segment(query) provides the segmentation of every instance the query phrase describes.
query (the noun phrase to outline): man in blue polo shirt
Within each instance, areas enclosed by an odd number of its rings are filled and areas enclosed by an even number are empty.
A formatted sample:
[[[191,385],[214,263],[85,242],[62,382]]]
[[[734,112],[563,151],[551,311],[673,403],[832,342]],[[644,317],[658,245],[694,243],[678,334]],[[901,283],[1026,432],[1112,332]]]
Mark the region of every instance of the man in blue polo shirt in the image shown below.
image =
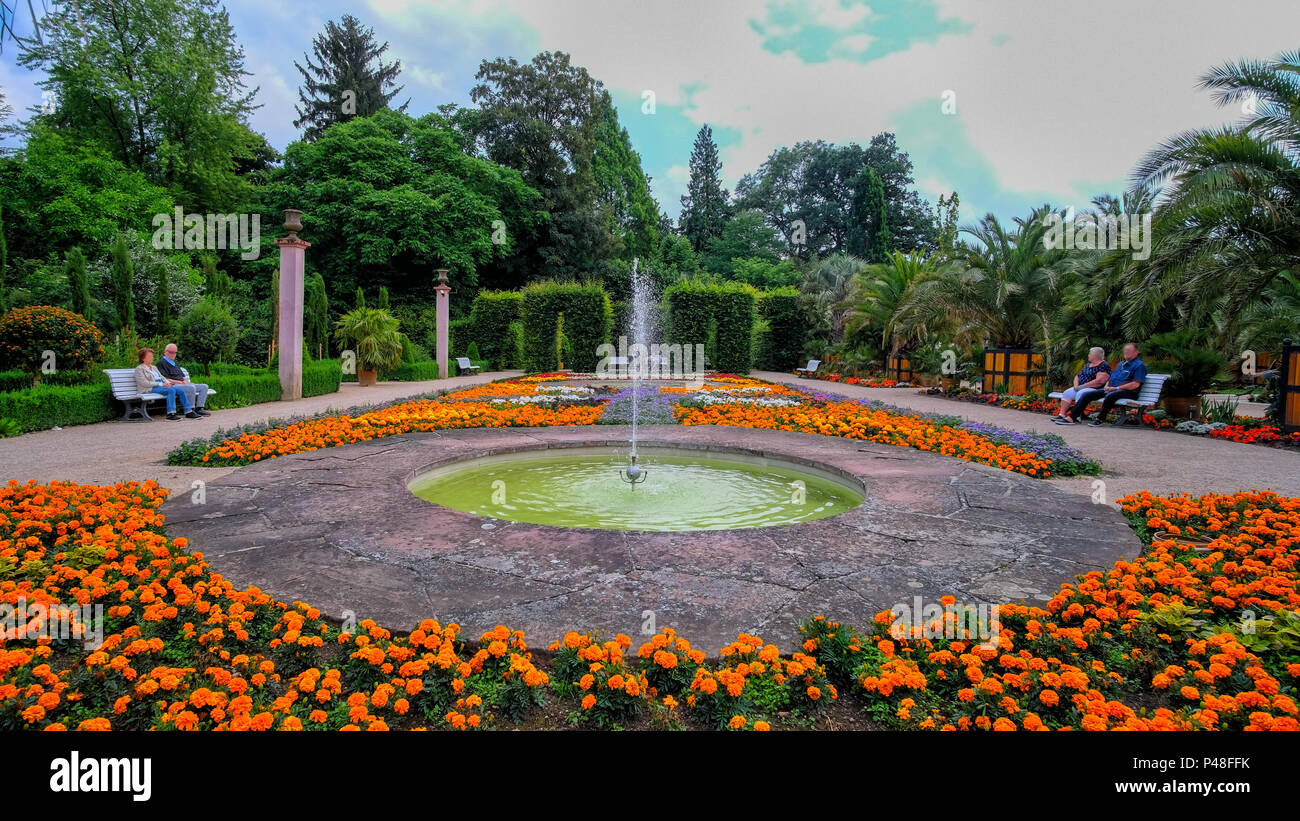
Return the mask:
[[[1108,383],[1104,389],[1094,389],[1080,392],[1076,398],[1076,403],[1070,411],[1071,420],[1077,423],[1089,403],[1099,398],[1103,400],[1098,417],[1088,424],[1092,426],[1101,426],[1105,422],[1111,410],[1119,400],[1136,398],[1147,375],[1146,367],[1139,357],[1139,349],[1135,343],[1127,343],[1123,350],[1123,359],[1113,367]],[[1120,425],[1126,420],[1122,414],[1113,424]]]
[[[187,376],[178,363],[178,347],[174,342],[164,348],[164,356],[157,365],[158,371],[166,378],[186,392],[189,397],[195,413],[199,416],[206,416],[210,415],[205,406],[207,396],[209,388],[206,384],[190,382]]]

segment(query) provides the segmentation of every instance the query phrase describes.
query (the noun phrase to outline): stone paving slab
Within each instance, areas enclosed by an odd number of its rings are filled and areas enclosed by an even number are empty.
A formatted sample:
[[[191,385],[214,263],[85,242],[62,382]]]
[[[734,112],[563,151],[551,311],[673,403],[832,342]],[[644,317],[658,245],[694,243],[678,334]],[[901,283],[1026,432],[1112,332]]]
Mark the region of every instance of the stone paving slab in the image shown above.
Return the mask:
[[[840,515],[803,524],[746,530],[649,533],[542,526],[481,517],[422,501],[407,490],[407,481],[429,468],[488,454],[597,445],[626,449],[628,429],[622,426],[454,430],[411,434],[258,462],[207,481],[204,504],[193,504],[189,493],[171,498],[163,507],[172,536],[185,536],[223,574],[239,585],[255,585],[283,600],[306,600],[338,619],[347,611],[402,632],[427,617],[458,621],[470,637],[503,623],[526,632],[530,645],[542,648],[571,628],[641,636],[643,626],[673,627],[710,653],[747,630],[788,647],[797,640],[796,621],[820,614],[864,625],[877,613],[922,594],[928,603],[950,593],[964,603],[1042,602],[1077,574],[1137,555],[1141,544],[1114,507],[1092,504],[1052,483],[935,454],[819,435],[722,427],[643,426],[642,444],[768,456],[841,474],[865,488],[865,503]]]

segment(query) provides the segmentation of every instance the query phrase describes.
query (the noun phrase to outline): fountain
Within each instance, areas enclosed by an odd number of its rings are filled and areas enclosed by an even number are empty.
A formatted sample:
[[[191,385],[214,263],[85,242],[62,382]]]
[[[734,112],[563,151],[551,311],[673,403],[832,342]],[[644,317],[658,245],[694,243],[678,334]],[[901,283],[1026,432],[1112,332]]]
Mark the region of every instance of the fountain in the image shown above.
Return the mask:
[[[641,378],[648,365],[649,338],[651,331],[652,320],[650,314],[650,286],[639,270],[639,259],[634,257],[631,275],[632,296],[630,329],[632,355],[628,364],[633,384],[632,399],[631,433],[630,444],[631,448],[629,465],[620,476],[621,480],[633,487],[646,481],[646,474],[637,463],[637,440]]]

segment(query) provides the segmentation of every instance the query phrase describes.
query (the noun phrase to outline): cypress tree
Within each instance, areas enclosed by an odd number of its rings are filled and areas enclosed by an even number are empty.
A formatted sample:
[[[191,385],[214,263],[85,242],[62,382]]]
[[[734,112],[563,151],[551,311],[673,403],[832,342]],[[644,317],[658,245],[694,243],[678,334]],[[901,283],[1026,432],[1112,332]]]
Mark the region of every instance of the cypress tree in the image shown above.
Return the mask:
[[[119,329],[125,331],[129,330],[135,325],[134,308],[132,295],[133,265],[125,236],[119,235],[110,246],[112,280],[117,323]]]
[[[386,311],[389,307],[389,293],[386,286],[380,286],[377,307]]]
[[[329,331],[329,307],[325,284],[321,274],[317,272],[309,276],[305,283],[305,303],[304,329],[309,350],[315,350],[317,359],[323,358],[324,350],[328,343]]]
[[[7,246],[4,233],[3,205],[0,203],[0,316],[8,311],[8,305],[7,301],[8,291],[6,280],[7,258]]]
[[[155,333],[163,337],[170,334],[171,325],[169,277],[166,266],[161,265],[157,267],[159,277],[157,286],[155,310],[156,324]]]
[[[366,306],[364,293],[362,288],[359,285],[356,291],[356,298],[355,307],[358,309],[365,308]]]
[[[71,293],[72,311],[85,317],[89,317],[90,307],[90,296],[85,257],[79,247],[75,247],[68,251],[65,257],[65,270],[70,286]]]

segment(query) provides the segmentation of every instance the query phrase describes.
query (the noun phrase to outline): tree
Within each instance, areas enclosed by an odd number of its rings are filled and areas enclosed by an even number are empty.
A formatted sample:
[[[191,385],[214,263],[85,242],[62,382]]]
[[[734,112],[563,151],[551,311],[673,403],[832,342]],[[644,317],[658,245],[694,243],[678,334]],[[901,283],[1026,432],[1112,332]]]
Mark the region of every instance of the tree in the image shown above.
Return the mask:
[[[329,306],[324,279],[319,272],[313,272],[305,281],[305,304],[304,327],[306,343],[310,351],[314,351],[317,358],[323,358],[329,339]]]
[[[199,211],[225,211],[243,196],[243,184],[233,169],[238,161],[252,159],[266,142],[246,126],[256,89],[245,88],[244,56],[225,11],[216,0],[83,0],[70,4],[56,4],[41,22],[42,40],[25,44],[18,63],[46,72],[39,84],[59,102],[53,114],[39,118],[80,144],[102,146],[129,169],[144,173],[151,181],[183,192],[186,204]]]
[[[211,298],[204,297],[182,317],[180,335],[184,340],[187,355],[204,365],[205,374],[210,375],[210,363],[229,360],[233,356],[240,334],[239,325],[226,307]]]
[[[228,275],[217,268],[217,259],[211,255],[205,254],[199,259],[204,281],[204,295],[217,302],[224,304],[230,297],[232,286],[232,281]]]
[[[401,62],[384,63],[381,58],[389,47],[388,41],[377,45],[372,27],[363,27],[352,15],[343,15],[341,25],[328,20],[325,31],[313,38],[313,50],[316,62],[304,54],[305,67],[295,61],[294,66],[302,74],[303,84],[299,90],[300,105],[296,106],[297,117],[293,126],[303,129],[305,141],[315,140],[330,125],[357,117],[367,117],[384,108],[403,90],[404,86],[392,87],[401,71]],[[395,109],[404,112],[410,100]]]
[[[626,129],[620,125],[614,105],[605,105],[596,126],[593,172],[600,201],[607,210],[610,229],[620,240],[619,257],[629,261],[635,257],[645,259],[652,255],[658,246],[660,214],[658,204],[650,194],[649,181],[642,168],[640,155],[633,149]]]
[[[414,293],[427,300],[431,270],[445,267],[452,272],[453,286],[514,287],[539,270],[517,256],[519,245],[532,240],[546,219],[538,193],[524,184],[519,172],[465,153],[454,125],[440,113],[417,118],[387,108],[373,115],[330,126],[315,142],[295,142],[286,148],[284,167],[264,190],[263,213],[290,207],[301,208],[308,216],[314,266],[320,271],[334,300],[351,304],[357,286],[371,290],[385,284],[398,304]]]
[[[124,331],[131,329],[135,323],[132,292],[133,264],[125,235],[119,235],[110,247],[112,279],[117,328]]]
[[[602,273],[618,251],[609,229],[610,221],[594,172],[598,125],[612,102],[604,86],[562,52],[543,52],[524,65],[512,58],[482,62],[476,76],[478,83],[471,91],[471,98],[479,107],[472,124],[477,144],[491,160],[519,171],[525,183],[540,193],[542,208],[551,218],[526,249],[525,267],[552,276],[583,276]]]
[[[357,310],[366,308],[366,303],[363,289],[359,286],[357,287],[355,297],[355,307]]]
[[[87,271],[86,258],[79,247],[75,247],[65,254],[65,270],[70,287],[72,308],[73,312],[91,319],[91,301]]]
[[[5,227],[3,203],[0,201],[0,317],[8,310],[8,288],[6,278],[7,270],[8,248],[5,236]]]
[[[847,242],[850,253],[862,256],[870,263],[876,264],[885,262],[893,250],[893,237],[889,226],[888,211],[883,181],[872,167],[866,167],[853,178],[852,221],[848,228]]]
[[[896,315],[910,297],[913,285],[934,271],[932,260],[919,253],[905,254],[895,251],[890,253],[886,263],[868,266],[856,276],[848,302],[851,307],[845,324],[845,339],[849,341],[860,339],[890,355],[912,349],[929,335],[926,328],[913,329],[910,335],[899,334],[896,325]]]
[[[155,310],[155,335],[166,336],[170,333],[171,321],[171,300],[169,284],[169,276],[166,268],[160,268],[157,283]]]
[[[359,307],[339,318],[335,325],[335,339],[343,343],[351,343],[355,351],[358,371],[382,371],[394,369],[401,364],[403,352],[398,320],[386,311],[375,308]]]
[[[757,259],[772,263],[778,262],[784,244],[774,228],[768,225],[760,211],[746,210],[739,213],[726,222],[720,235],[713,239],[701,256],[703,267],[711,272],[726,276],[734,272],[733,260],[741,258]]]
[[[389,310],[389,293],[386,286],[380,286],[379,291],[379,295],[376,307],[383,310]]]
[[[946,257],[951,255],[954,251],[958,228],[960,202],[958,194],[954,190],[950,197],[940,196],[936,205],[934,221],[936,228],[935,242],[936,248],[940,255]]]
[[[976,241],[959,245],[955,263],[915,283],[894,317],[896,332],[906,336],[947,335],[960,345],[1030,348],[1049,351],[1053,341],[1051,320],[1060,303],[1068,252],[1062,248],[1048,248],[1044,241],[1052,208],[1046,205],[1032,212],[1028,218],[1017,218],[1011,230],[989,213],[976,226],[962,229]]]
[[[1237,323],[1248,307],[1261,299],[1278,277],[1300,269],[1300,74],[1300,49],[1265,60],[1245,60],[1216,67],[1201,78],[1200,87],[1213,92],[1217,104],[1234,106],[1250,100],[1254,114],[1241,124],[1183,133],[1166,141],[1141,161],[1134,175],[1137,186],[1164,187],[1152,224],[1153,242],[1149,259],[1129,269],[1122,295],[1124,319],[1129,333],[1138,337],[1158,328],[1162,318],[1175,309],[1179,325],[1198,327],[1215,315],[1224,319],[1220,337],[1232,339]]]
[[[912,164],[907,154],[898,148],[894,135],[888,132],[874,136],[866,147],[853,143],[838,147],[821,141],[800,143],[775,150],[757,171],[743,176],[736,188],[737,208],[756,208],[791,243],[797,226],[804,228],[805,244],[791,250],[807,257],[849,252],[866,253],[872,231],[850,244],[854,225],[876,225],[879,216],[855,209],[855,195],[861,196],[867,177],[859,176],[869,167],[882,181],[893,248],[907,251],[934,247],[934,222],[930,207],[913,188]]]
[[[721,164],[717,146],[713,139],[711,128],[706,123],[697,134],[689,162],[689,172],[688,193],[681,198],[682,209],[679,223],[682,234],[688,238],[697,253],[703,253],[713,240],[721,236],[725,225],[730,216],[729,193],[722,187],[720,174]]]
[[[831,346],[841,342],[849,309],[848,298],[853,286],[854,278],[865,266],[863,259],[838,253],[809,267],[800,286],[809,315],[821,324]]]

